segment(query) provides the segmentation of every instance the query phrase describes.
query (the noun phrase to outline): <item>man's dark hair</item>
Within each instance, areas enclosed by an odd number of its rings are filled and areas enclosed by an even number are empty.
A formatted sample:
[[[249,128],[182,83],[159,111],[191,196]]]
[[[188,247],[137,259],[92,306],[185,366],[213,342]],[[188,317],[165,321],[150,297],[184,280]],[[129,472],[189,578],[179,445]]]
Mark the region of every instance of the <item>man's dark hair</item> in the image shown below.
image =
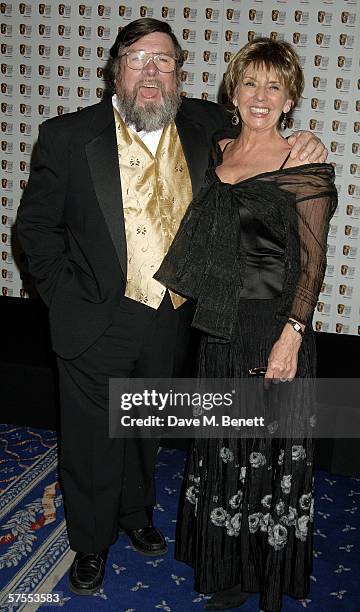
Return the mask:
[[[151,18],[140,18],[129,23],[119,32],[115,41],[110,50],[110,55],[113,61],[110,73],[110,78],[114,79],[115,68],[115,64],[119,56],[125,48],[130,46],[146,35],[154,33],[163,33],[168,35],[171,39],[174,45],[176,58],[177,58],[177,71],[180,69],[183,63],[182,49],[177,39],[170,26],[167,22]]]

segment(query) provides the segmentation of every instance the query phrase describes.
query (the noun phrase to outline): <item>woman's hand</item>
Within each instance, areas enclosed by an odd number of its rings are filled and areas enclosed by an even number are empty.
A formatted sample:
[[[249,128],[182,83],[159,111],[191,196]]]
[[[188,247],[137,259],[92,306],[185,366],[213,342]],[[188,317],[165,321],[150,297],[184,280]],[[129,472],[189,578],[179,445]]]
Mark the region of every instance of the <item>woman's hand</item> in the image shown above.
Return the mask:
[[[274,379],[274,382],[283,382],[293,380],[297,371],[298,353],[302,340],[301,335],[291,327],[291,325],[286,324],[279,338],[273,346],[269,356],[265,378],[268,379]]]

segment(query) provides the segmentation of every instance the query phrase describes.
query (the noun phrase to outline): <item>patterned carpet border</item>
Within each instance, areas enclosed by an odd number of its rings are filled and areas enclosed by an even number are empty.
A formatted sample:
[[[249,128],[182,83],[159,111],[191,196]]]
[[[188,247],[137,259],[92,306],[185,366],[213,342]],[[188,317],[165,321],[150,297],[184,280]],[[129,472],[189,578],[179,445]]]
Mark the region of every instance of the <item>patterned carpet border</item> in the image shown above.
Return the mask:
[[[138,554],[125,536],[121,536],[110,551],[104,583],[100,592],[90,597],[79,597],[69,592],[67,572],[74,554],[69,548],[64,517],[63,501],[58,481],[56,437],[53,432],[1,425],[0,481],[2,489],[0,500],[0,612],[49,610],[49,606],[24,604],[15,608],[6,603],[8,592],[45,593],[53,591],[61,592],[63,597],[62,606],[71,611],[151,612],[200,612],[209,596],[196,593],[193,589],[193,574],[191,569],[173,558],[176,513],[185,457],[184,452],[171,449],[163,449],[158,457],[156,472],[158,502],[154,514],[155,524],[161,528],[167,539],[169,551],[165,557],[145,557]],[[320,471],[315,476],[316,490],[314,549],[314,567],[311,590],[308,599],[297,601],[284,597],[283,612],[294,612],[306,609],[315,612],[358,612],[360,608],[360,510],[360,479],[336,475]],[[244,612],[258,612],[258,598],[255,594],[240,608]]]

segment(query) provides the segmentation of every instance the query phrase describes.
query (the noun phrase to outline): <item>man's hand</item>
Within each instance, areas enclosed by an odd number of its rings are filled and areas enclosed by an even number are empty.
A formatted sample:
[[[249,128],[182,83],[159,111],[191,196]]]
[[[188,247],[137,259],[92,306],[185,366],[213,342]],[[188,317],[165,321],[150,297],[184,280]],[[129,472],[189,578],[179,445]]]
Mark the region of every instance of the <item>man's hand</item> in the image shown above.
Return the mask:
[[[296,131],[287,139],[290,146],[292,147],[290,155],[291,160],[297,158],[302,161],[306,161],[306,163],[324,163],[326,160],[328,155],[328,151],[321,140],[308,131]]]

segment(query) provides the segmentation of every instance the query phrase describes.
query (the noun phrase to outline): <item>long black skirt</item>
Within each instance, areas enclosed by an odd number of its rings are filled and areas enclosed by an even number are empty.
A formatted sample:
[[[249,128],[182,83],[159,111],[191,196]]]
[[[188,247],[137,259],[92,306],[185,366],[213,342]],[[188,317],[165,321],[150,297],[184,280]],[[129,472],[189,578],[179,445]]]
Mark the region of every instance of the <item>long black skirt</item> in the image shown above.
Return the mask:
[[[198,439],[193,441],[188,458],[179,510],[175,557],[194,568],[196,590],[203,593],[218,591],[240,584],[243,591],[260,594],[260,608],[276,612],[282,608],[282,593],[297,598],[304,598],[308,595],[312,565],[313,509],[313,443],[311,438],[266,438]],[[284,325],[276,316],[278,299],[266,300],[245,300],[241,302],[237,328],[231,343],[220,343],[206,335],[202,338],[198,364],[198,376],[211,378],[230,377],[247,377],[249,368],[266,364],[268,356]],[[315,375],[316,363],[314,335],[311,330],[304,338],[299,353],[297,377],[312,379]]]

